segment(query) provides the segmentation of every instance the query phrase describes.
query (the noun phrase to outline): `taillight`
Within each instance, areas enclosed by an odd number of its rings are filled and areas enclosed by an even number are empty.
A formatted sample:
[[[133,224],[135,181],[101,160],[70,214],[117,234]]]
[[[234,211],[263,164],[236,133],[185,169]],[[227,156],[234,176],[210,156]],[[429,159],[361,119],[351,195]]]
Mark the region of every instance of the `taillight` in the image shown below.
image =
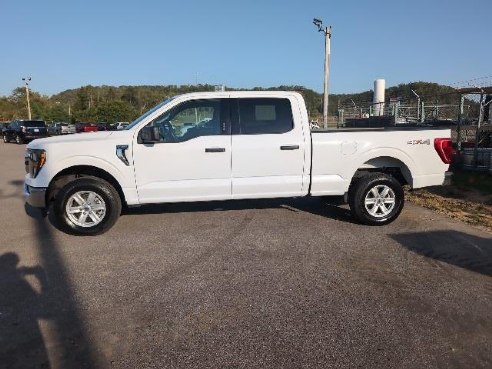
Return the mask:
[[[434,143],[434,147],[442,161],[446,164],[450,164],[452,162],[453,156],[455,153],[455,151],[453,147],[452,142],[450,138],[435,138]]]
[[[23,133],[26,133],[27,130],[25,126],[21,126],[21,129]]]

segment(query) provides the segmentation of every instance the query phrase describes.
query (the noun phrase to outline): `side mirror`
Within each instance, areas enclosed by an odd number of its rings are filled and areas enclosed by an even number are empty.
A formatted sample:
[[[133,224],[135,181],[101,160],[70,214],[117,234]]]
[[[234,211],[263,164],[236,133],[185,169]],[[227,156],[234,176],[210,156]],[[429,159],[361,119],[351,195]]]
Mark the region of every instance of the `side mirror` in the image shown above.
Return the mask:
[[[148,144],[156,143],[161,141],[159,127],[153,126],[145,126],[140,130],[139,135],[139,139],[140,137],[139,143]]]

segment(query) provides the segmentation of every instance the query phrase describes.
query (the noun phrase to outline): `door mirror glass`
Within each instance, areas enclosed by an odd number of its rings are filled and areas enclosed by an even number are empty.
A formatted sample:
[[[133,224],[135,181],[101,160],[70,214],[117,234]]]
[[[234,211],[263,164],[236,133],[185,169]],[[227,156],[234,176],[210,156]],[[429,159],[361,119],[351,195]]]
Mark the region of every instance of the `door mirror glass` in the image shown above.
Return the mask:
[[[147,126],[142,128],[139,135],[140,135],[140,139],[142,143],[147,144],[151,143],[160,142],[160,136],[159,127],[153,126]]]

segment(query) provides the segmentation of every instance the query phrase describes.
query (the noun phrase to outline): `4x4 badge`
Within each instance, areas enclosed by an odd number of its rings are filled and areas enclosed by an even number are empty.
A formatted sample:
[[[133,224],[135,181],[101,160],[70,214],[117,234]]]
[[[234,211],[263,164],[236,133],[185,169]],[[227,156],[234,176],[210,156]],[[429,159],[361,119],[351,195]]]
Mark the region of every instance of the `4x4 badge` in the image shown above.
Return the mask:
[[[407,144],[410,145],[430,145],[430,139],[425,139],[427,140],[411,140],[407,141]]]

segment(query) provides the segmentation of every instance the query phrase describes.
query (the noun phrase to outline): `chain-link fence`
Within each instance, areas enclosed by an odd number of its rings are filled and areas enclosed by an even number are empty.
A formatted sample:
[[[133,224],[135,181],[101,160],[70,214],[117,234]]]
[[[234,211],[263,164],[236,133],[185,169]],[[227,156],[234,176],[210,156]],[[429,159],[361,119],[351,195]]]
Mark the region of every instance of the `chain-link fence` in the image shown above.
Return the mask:
[[[456,124],[461,116],[462,122],[471,122],[478,121],[478,108],[471,103],[463,104],[463,107],[459,104],[440,104],[437,102],[431,103],[421,102],[420,105],[410,103],[403,101],[399,101],[394,103],[383,103],[381,109],[382,113],[379,117],[392,117],[392,125],[411,123],[426,123],[438,121],[449,121]],[[351,121],[359,119],[367,119],[375,116],[375,104],[371,104],[364,106],[342,106],[338,111],[338,122],[339,126],[344,126],[347,121]],[[386,121],[388,119],[380,118]]]

